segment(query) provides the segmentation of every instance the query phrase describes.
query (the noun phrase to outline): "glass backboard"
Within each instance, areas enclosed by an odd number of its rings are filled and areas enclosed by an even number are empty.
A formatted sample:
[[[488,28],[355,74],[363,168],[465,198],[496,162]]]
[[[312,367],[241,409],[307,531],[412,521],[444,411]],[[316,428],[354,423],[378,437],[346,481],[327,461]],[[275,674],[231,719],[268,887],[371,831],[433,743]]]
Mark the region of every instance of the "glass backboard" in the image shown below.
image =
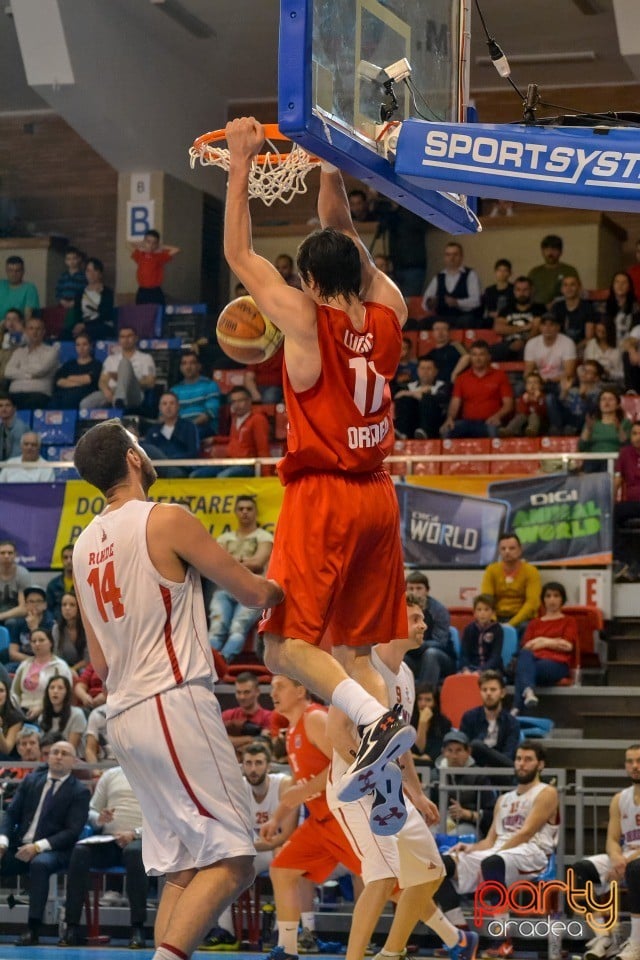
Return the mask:
[[[432,121],[457,122],[465,120],[468,95],[468,58],[469,0],[281,0],[279,67],[279,124],[281,131],[306,148],[363,180],[382,193],[452,233],[475,231],[477,225],[463,202],[445,192],[429,190],[396,174],[392,161],[383,154],[377,141],[383,113],[398,103],[390,119],[400,121],[419,116]],[[389,78],[388,68],[404,60],[410,65],[409,81],[397,80],[390,89],[384,85]]]

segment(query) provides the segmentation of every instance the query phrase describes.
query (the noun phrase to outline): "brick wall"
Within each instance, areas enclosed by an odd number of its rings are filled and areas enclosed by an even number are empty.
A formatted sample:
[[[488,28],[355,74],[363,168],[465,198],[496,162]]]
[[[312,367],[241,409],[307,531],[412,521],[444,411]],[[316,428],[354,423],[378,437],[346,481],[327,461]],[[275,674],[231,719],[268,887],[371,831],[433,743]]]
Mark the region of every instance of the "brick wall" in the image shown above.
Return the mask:
[[[61,118],[53,114],[44,113],[35,115],[17,115],[10,117],[0,117],[0,192],[15,208],[20,221],[31,226],[30,233],[62,235],[89,255],[97,256],[105,262],[105,281],[113,285],[115,269],[115,249],[117,202],[117,173]]]

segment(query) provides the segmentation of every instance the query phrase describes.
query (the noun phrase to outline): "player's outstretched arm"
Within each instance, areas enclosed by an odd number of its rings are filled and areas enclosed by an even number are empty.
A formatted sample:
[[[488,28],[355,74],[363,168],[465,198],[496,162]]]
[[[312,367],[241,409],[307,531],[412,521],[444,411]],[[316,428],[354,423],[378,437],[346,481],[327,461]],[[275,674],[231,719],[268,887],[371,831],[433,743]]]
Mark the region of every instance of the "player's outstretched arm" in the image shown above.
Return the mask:
[[[407,306],[401,292],[389,277],[377,268],[368,249],[360,237],[353,223],[346,192],[340,171],[331,165],[323,163],[321,167],[321,176],[318,200],[318,212],[322,227],[332,227],[350,237],[358,247],[362,271],[362,292],[364,299],[382,303],[394,310],[402,326],[407,320]]]
[[[251,222],[248,198],[248,179],[252,161],[259,151],[264,141],[264,132],[261,124],[253,118],[244,117],[233,120],[226,126],[226,137],[230,152],[230,165],[225,212],[224,237],[224,253],[230,268],[245,286],[261,310],[285,335],[295,333],[302,317],[308,327],[311,321],[315,321],[315,309],[313,303],[300,291],[288,285],[273,264],[255,252],[252,245]]]

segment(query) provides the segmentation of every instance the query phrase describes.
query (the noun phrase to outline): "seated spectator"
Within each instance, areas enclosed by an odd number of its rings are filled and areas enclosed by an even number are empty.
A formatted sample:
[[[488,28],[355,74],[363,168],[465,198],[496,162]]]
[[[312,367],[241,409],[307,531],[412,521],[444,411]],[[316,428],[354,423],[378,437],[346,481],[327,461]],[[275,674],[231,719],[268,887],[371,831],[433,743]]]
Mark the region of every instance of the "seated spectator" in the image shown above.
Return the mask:
[[[465,627],[461,639],[461,649],[460,672],[478,674],[488,670],[503,672],[502,651],[503,635],[502,626],[496,621],[495,604],[493,597],[487,594],[481,594],[473,599],[473,607],[474,619]]]
[[[450,635],[450,616],[446,607],[430,595],[430,584],[426,575],[418,571],[412,571],[406,578],[407,597],[417,601],[423,610],[426,627],[422,644],[418,649],[409,651],[405,656],[405,661],[412,671],[418,683],[424,683],[437,687],[441,679],[455,672],[456,668],[456,655]]]
[[[640,323],[637,323],[630,331],[628,335],[622,342],[620,346],[621,347],[625,389],[636,393],[640,393]]]
[[[3,320],[0,321],[0,382],[3,382],[5,378],[4,370],[9,359],[17,347],[24,345],[25,341],[25,323],[22,311],[15,309],[7,311]]]
[[[9,391],[18,409],[27,409],[46,408],[52,396],[54,375],[59,365],[58,346],[44,344],[45,332],[44,322],[40,318],[32,317],[25,324],[25,345],[18,347],[12,354],[7,362],[4,373],[5,378],[10,381]]]
[[[0,823],[0,845],[2,852],[0,872],[4,876],[29,875],[29,897],[28,930],[15,943],[20,946],[37,946],[49,890],[49,880],[52,875],[67,868],[74,845],[81,833],[87,819],[90,795],[87,787],[81,784],[72,773],[76,760],[76,752],[72,744],[62,740],[50,748],[47,771],[38,771],[23,780],[10,806],[5,810]]]
[[[36,721],[45,735],[51,732],[59,733],[62,739],[72,743],[78,752],[87,724],[84,712],[80,707],[72,706],[73,693],[71,683],[66,676],[54,676],[49,679],[45,689],[41,713]]]
[[[42,760],[40,743],[41,735],[39,728],[33,724],[25,722],[17,734],[16,743],[16,750],[19,760],[23,763],[38,763]],[[15,792],[20,781],[33,772],[33,768],[20,766],[15,768],[3,767],[0,772],[2,777],[3,796],[4,800]]]
[[[444,251],[444,269],[432,278],[424,294],[423,303],[424,309],[433,313],[439,318],[447,319],[452,325],[460,329],[478,327],[481,316],[481,286],[477,271],[463,265],[464,252],[461,244],[455,240],[446,244]]]
[[[0,460],[5,461],[11,458],[19,457],[21,453],[21,438],[29,429],[27,424],[17,416],[16,406],[12,397],[7,394],[0,394]]]
[[[495,319],[503,310],[510,310],[514,304],[514,286],[511,281],[512,265],[508,259],[500,258],[494,264],[495,283],[485,288],[482,298],[483,312],[483,318],[487,327],[492,326]]]
[[[288,285],[301,290],[301,282],[299,276],[295,273],[294,260],[288,253],[282,253],[277,256],[274,263],[277,270]]]
[[[14,542],[5,539],[0,541],[0,624],[12,630],[14,624],[11,621],[24,617],[27,610],[23,591],[31,585],[31,575],[27,569],[16,562],[16,548]]]
[[[253,573],[261,575],[265,572],[273,548],[273,534],[258,525],[256,503],[253,497],[240,495],[236,499],[234,511],[238,522],[237,529],[224,532],[216,539],[219,544]],[[227,663],[233,662],[242,651],[250,631],[260,618],[261,610],[244,606],[225,590],[219,588],[214,591],[209,610],[209,640],[213,648],[220,651]]]
[[[570,275],[579,278],[578,271],[572,265],[559,261],[563,251],[563,241],[558,235],[546,235],[541,242],[541,250],[544,262],[530,270],[528,275],[533,285],[533,295],[536,302],[543,303],[549,310],[555,299],[561,295],[561,286],[563,278]]]
[[[621,345],[624,339],[629,335],[632,328],[640,323],[640,307],[636,301],[632,281],[628,274],[622,270],[613,275],[609,291],[609,295],[605,304],[605,317],[613,321],[616,333],[616,344]]]
[[[624,582],[634,582],[640,579],[640,563],[635,542],[625,530],[627,522],[640,519],[640,423],[636,422],[632,425],[630,433],[630,444],[621,448],[616,465],[616,493],[620,493],[620,499],[614,502],[614,558],[618,565],[616,580]]]
[[[435,361],[424,357],[417,362],[417,379],[398,390],[394,395],[396,437],[403,439],[414,437],[418,439],[437,438],[445,418],[450,392],[450,385],[444,381],[439,379]]]
[[[640,240],[637,240],[635,247],[635,263],[627,269],[627,273],[632,279],[635,300],[640,303]]]
[[[599,395],[596,410],[593,416],[588,414],[580,437],[578,448],[581,452],[596,453],[619,453],[622,446],[629,441],[631,422],[624,414],[617,391],[609,389],[603,389]],[[584,472],[603,472],[607,470],[607,460],[602,460],[584,461]]]
[[[106,706],[102,705],[91,710],[88,719],[85,737],[84,755],[87,764],[96,764],[112,755],[107,736]]]
[[[402,340],[400,360],[397,367],[395,376],[391,382],[391,390],[394,397],[398,390],[402,389],[417,378],[417,362],[411,358],[413,346],[411,339],[405,336]]]
[[[80,402],[80,409],[90,409],[115,406],[128,409],[137,409],[142,405],[145,391],[150,390],[155,386],[156,374],[155,364],[151,355],[137,349],[138,336],[133,327],[121,327],[118,336],[118,349],[105,358],[99,380],[99,391],[90,394]]]
[[[48,583],[46,587],[46,592],[47,608],[54,618],[59,618],[60,612],[61,601],[64,594],[74,593],[73,570],[72,564],[73,558],[73,544],[69,543],[62,547],[60,555],[62,564],[62,569],[61,573],[53,577]]]
[[[505,426],[498,429],[498,437],[504,437],[518,436],[537,437],[543,435],[546,430],[548,422],[546,397],[544,391],[543,380],[537,372],[532,372],[525,377],[525,391],[515,402],[515,413]]]
[[[98,258],[92,257],[87,260],[85,268],[86,286],[76,298],[74,309],[65,325],[65,335],[72,338],[81,332],[88,334],[93,341],[115,338],[116,332],[114,317],[114,291],[103,283],[104,265]]]
[[[35,311],[40,307],[38,291],[34,284],[24,280],[25,267],[23,258],[16,255],[11,255],[5,260],[6,279],[0,280],[0,318],[4,318],[9,310],[16,309],[20,311],[26,320],[30,319]]]
[[[76,358],[67,361],[58,368],[54,380],[54,392],[49,406],[53,409],[78,409],[81,401],[98,390],[102,364],[93,356],[93,345],[88,334],[81,332],[75,336],[74,341],[76,352]]]
[[[493,344],[490,349],[492,361],[518,361],[522,359],[525,345],[530,338],[538,334],[539,320],[545,313],[545,305],[533,301],[531,280],[521,275],[514,282],[513,304],[500,310],[493,322],[493,331],[503,337],[502,342]]]
[[[280,348],[268,359],[261,363],[247,367],[244,375],[243,384],[250,394],[253,401],[257,403],[280,403],[283,399],[282,374],[284,358],[284,349]]]
[[[234,387],[227,396],[231,410],[231,430],[226,455],[230,458],[253,458],[270,456],[269,433],[269,423],[265,415],[252,410],[251,395],[245,387]],[[255,471],[251,464],[225,467],[207,467],[197,468],[191,473],[192,477],[200,478],[207,477],[226,477],[253,476]]]
[[[14,759],[18,757],[16,746],[18,736],[25,722],[25,715],[12,703],[10,695],[10,687],[4,679],[0,679],[0,760]]]
[[[371,210],[371,205],[368,197],[365,191],[355,187],[348,192],[348,200],[352,221],[357,222],[373,221],[375,217]]]
[[[24,617],[17,618],[12,625],[9,652],[11,662],[15,664],[23,661],[33,654],[30,640],[31,632],[39,627],[48,631],[52,630],[54,623],[53,615],[47,610],[45,589],[38,585],[27,585],[23,592],[25,611]]]
[[[40,454],[41,446],[41,436],[31,430],[23,434],[20,441],[22,454],[18,457],[10,457],[0,472],[0,483],[47,483],[55,481],[55,471]],[[37,466],[31,467],[24,464],[36,464]]]
[[[64,258],[65,268],[56,282],[55,295],[56,302],[67,310],[73,309],[77,300],[82,294],[86,285],[83,254],[74,246],[70,246],[66,249]]]
[[[577,368],[577,384],[567,387],[566,382],[561,385],[560,396],[560,405],[562,413],[565,435],[578,435],[581,431],[588,415],[594,415],[597,409],[599,396],[603,388],[602,377],[604,370],[597,361],[584,360]]]
[[[595,316],[592,303],[584,298],[581,284],[579,278],[575,276],[564,276],[561,285],[561,297],[552,304],[551,312],[559,321],[561,331],[573,340],[579,353],[583,352],[587,341],[593,337]]]
[[[483,340],[477,340],[472,345],[469,352],[471,366],[456,378],[446,418],[441,430],[442,435],[446,437],[496,437],[502,423],[513,411],[513,392],[507,376],[504,371],[492,368],[488,344]]]
[[[259,701],[260,692],[257,676],[249,671],[244,671],[235,678],[234,692],[238,706],[222,711],[222,719],[230,740],[237,752],[260,736],[268,737],[272,711],[262,707]]]
[[[524,560],[521,543],[517,535],[509,530],[499,537],[498,546],[500,560],[488,565],[484,572],[481,585],[481,593],[492,596],[498,620],[522,630],[528,621],[537,614],[540,603],[540,576],[536,567]]]
[[[485,774],[457,776],[453,772],[449,778],[454,786],[454,790],[448,789],[447,834],[463,835],[473,832],[479,837],[485,835],[491,823],[492,813],[497,794],[492,790],[477,790],[478,787],[491,785]],[[453,770],[460,768],[476,767],[475,761],[471,755],[470,743],[466,734],[459,730],[452,729],[444,736],[442,755],[437,765],[439,769]],[[434,789],[432,799],[439,803],[439,792],[437,784]]]
[[[144,234],[142,242],[137,245],[130,245],[131,251],[131,258],[137,263],[137,275],[138,289],[136,293],[135,304],[156,304],[164,306],[166,301],[163,289],[164,275],[164,268],[180,251],[179,246],[161,245],[160,235],[156,229],[147,229]]]
[[[439,695],[436,687],[426,684],[417,684],[416,689],[416,698],[411,723],[417,731],[415,744],[411,748],[415,761],[433,768],[442,751],[443,736],[452,728],[451,720],[441,713]]]
[[[56,650],[58,654],[77,675],[88,665],[88,650],[83,621],[80,615],[76,595],[72,592],[66,592],[62,595],[59,614],[52,628],[52,633]]]
[[[448,383],[453,383],[460,372],[468,366],[469,360],[467,352],[461,342],[451,341],[449,321],[434,319],[430,333],[435,346],[424,355],[424,359],[429,359],[435,362],[438,373],[438,378]]]
[[[547,409],[550,426],[555,432],[561,432],[563,424],[559,400],[561,385],[571,386],[574,380],[577,363],[577,356],[575,344],[570,338],[560,332],[560,324],[557,318],[551,314],[545,314],[540,321],[540,333],[529,340],[525,346],[524,355],[525,368],[524,373],[525,377],[533,371],[537,371],[544,382],[547,401]]]
[[[78,680],[74,686],[74,695],[83,707],[92,711],[106,703],[106,692],[101,679],[90,662],[82,671]]]
[[[532,709],[538,706],[538,699],[535,693],[535,686],[550,686],[569,676],[572,653],[578,641],[577,625],[574,618],[563,613],[562,608],[566,602],[566,591],[563,585],[557,582],[548,582],[543,586],[541,597],[544,613],[530,621],[523,636],[517,660],[515,675],[514,710],[516,714],[524,709]]]
[[[197,427],[191,422],[179,416],[179,399],[173,391],[165,391],[159,398],[159,411],[160,423],[149,429],[140,444],[151,459],[160,461],[197,458],[199,451],[199,439]],[[166,478],[179,478],[189,476],[190,468],[178,466],[157,467],[158,476]]]
[[[198,354],[194,351],[188,350],[181,354],[180,363],[180,372],[183,379],[172,387],[172,391],[179,400],[179,417],[196,425],[200,439],[217,434],[218,429],[221,394],[218,384],[212,379],[202,376],[202,368]]]
[[[502,670],[485,670],[479,675],[478,682],[483,705],[469,709],[463,714],[460,727],[470,741],[472,756],[478,765],[485,766],[512,767],[518,745],[520,741],[520,727],[518,721],[509,711],[504,709],[504,701],[506,690]]]
[[[584,360],[594,360],[600,363],[604,370],[604,378],[611,383],[622,385],[624,378],[624,370],[621,351],[617,347],[615,323],[612,318],[596,318],[594,324],[594,335],[586,344],[584,354]]]
[[[63,676],[71,683],[71,672],[66,662],[53,653],[53,638],[50,630],[39,627],[31,632],[31,646],[34,654],[21,662],[15,674],[11,688],[12,701],[23,710],[29,720],[36,721],[42,712],[46,688],[51,676]]]

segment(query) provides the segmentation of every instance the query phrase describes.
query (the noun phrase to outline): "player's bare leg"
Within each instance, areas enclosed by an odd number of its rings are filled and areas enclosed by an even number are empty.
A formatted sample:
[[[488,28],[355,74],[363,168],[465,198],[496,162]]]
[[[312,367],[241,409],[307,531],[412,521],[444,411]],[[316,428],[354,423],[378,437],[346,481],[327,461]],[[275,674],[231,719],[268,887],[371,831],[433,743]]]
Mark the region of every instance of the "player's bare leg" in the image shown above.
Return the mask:
[[[442,881],[438,879],[427,883],[416,885],[403,889],[397,901],[394,918],[385,943],[376,960],[383,960],[387,957],[398,957],[402,954],[416,925],[420,920],[432,929],[450,951],[452,956],[462,960],[470,960],[475,957],[479,936],[474,932],[461,933],[442,913],[434,902],[433,898]]]
[[[354,905],[352,921],[348,941],[345,960],[362,960],[373,935],[378,920],[386,903],[390,898],[396,885],[396,877],[371,881],[366,885]]]
[[[253,857],[243,856],[228,859],[198,870],[187,870],[168,875],[158,911],[154,931],[156,951],[155,958],[164,960],[169,957],[191,956],[210,928],[214,917],[233,902],[250,885],[254,878]]]
[[[282,947],[285,953],[292,956],[296,956],[298,952],[297,942],[298,936],[298,929],[302,907],[300,881],[303,876],[303,871],[272,866],[269,871],[274,893],[278,933],[278,946]]]

